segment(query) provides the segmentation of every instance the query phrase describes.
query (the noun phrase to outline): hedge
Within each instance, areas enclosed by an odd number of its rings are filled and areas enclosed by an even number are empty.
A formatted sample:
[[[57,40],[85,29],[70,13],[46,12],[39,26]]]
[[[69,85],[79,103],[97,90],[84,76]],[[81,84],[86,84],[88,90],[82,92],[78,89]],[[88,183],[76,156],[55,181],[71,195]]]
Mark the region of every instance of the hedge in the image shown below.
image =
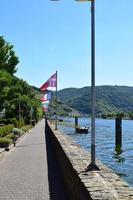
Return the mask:
[[[14,127],[14,125],[10,124],[8,125],[7,125],[0,127],[0,137],[2,138],[6,136],[7,135],[12,132],[12,130]]]
[[[18,137],[12,133],[8,134],[5,138],[12,139],[17,139]]]
[[[9,146],[9,144],[11,144],[13,139],[18,139],[19,135],[20,136],[25,132],[31,128],[31,125],[27,125],[23,127],[21,128],[23,129],[13,128],[15,127],[11,124],[12,125],[6,125],[2,127],[0,127],[0,148],[5,148]]]
[[[5,124],[6,125],[10,124],[14,124],[15,128],[16,127],[18,126],[18,122],[16,118],[10,118],[6,119],[0,119],[0,124]]]
[[[21,126],[21,130],[25,132],[29,130],[31,127],[32,129],[32,125],[26,125],[22,127]]]
[[[20,130],[22,129],[17,128],[13,128],[12,133],[16,135],[20,135],[19,136],[23,135],[24,131]]]
[[[4,148],[8,147],[11,142],[12,144],[12,140],[8,138],[0,138],[0,148]]]

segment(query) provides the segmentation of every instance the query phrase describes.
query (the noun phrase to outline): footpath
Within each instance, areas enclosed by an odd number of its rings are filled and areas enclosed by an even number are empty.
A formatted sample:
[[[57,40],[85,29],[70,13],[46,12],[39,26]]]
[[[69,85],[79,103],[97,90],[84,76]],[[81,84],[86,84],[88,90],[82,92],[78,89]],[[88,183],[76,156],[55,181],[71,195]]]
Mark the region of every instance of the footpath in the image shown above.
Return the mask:
[[[14,147],[8,152],[4,152],[4,156],[0,155],[0,200],[59,200],[67,200],[62,181],[60,175],[57,163],[54,159],[54,156],[48,140],[46,142],[45,133],[45,122],[46,121],[42,120],[21,139],[16,145],[16,147]]]

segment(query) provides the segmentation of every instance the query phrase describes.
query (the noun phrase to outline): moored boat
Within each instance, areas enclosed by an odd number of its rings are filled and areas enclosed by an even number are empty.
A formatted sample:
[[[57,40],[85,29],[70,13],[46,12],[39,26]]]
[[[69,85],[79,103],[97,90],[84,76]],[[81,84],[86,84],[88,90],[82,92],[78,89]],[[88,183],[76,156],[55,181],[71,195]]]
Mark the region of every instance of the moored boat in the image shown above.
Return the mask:
[[[76,133],[82,133],[80,134],[84,133],[88,133],[89,132],[89,128],[85,127],[79,127],[75,129]]]

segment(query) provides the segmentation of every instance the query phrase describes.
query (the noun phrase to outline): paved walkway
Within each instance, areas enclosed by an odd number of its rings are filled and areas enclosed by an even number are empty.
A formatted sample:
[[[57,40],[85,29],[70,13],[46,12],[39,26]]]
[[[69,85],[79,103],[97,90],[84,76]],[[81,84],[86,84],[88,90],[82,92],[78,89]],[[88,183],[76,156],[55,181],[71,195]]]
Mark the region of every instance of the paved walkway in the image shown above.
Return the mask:
[[[50,153],[46,152],[46,143],[44,135],[44,120],[42,120],[38,125],[29,132],[16,146],[16,147],[11,150],[5,154],[4,158],[0,162],[0,200],[49,200],[47,199],[56,200],[65,200],[66,196],[62,184],[60,176],[58,169],[58,165],[54,164],[55,169],[48,166],[47,161],[47,155],[53,155],[50,149]],[[58,182],[56,186],[52,185],[55,190],[51,189],[51,184],[50,182],[52,176],[54,180],[54,175]],[[49,171],[52,172],[53,173],[49,173]],[[58,189],[55,188],[58,186]]]

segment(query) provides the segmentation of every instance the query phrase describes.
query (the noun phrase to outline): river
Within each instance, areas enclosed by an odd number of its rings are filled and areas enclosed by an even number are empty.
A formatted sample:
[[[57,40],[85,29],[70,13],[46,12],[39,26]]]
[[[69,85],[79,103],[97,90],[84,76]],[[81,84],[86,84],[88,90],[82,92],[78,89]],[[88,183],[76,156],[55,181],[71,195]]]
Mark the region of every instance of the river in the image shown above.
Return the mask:
[[[100,160],[106,165],[112,169],[133,187],[133,121],[131,120],[122,120],[122,148],[120,152],[116,152],[115,149],[115,120],[105,119],[96,119],[96,159]],[[85,134],[79,134],[75,133],[75,129],[70,127],[60,126],[57,127],[63,132],[69,135],[74,141],[75,142],[87,150],[90,151],[91,145],[91,133]],[[90,127],[91,122],[91,118],[79,118],[78,121],[79,121],[79,125],[84,126]],[[65,122],[74,124],[75,120],[74,118],[64,118]]]

